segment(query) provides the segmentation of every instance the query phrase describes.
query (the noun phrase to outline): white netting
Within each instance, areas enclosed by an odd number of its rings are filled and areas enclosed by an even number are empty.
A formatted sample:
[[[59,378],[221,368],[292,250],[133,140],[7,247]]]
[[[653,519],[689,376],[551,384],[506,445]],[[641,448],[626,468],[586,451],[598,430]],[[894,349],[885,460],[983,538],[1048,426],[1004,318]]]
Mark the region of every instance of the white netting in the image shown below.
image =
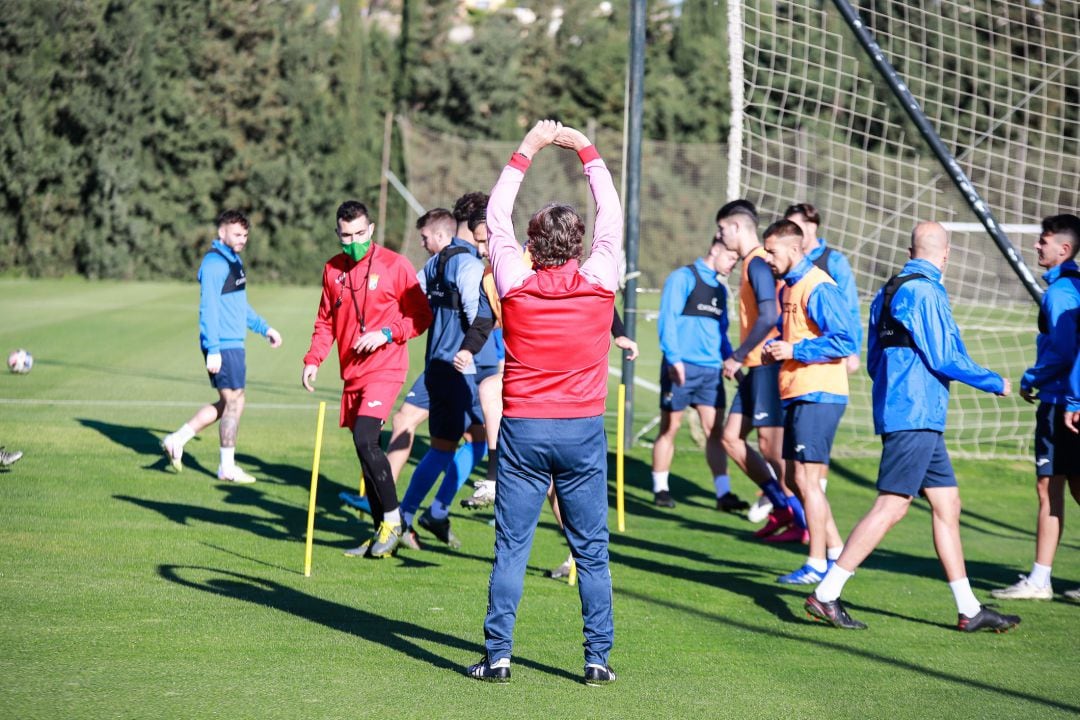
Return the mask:
[[[809,201],[822,210],[822,235],[851,260],[864,305],[864,322],[871,296],[904,263],[910,230],[916,221],[973,222],[977,220],[890,93],[831,3],[804,1],[742,3],[745,86],[741,194],[757,204],[766,223],[791,203]],[[1080,124],[1077,109],[1080,80],[1078,2],[957,0],[890,2],[858,2],[862,18],[1000,224],[1033,224],[1046,215],[1076,211],[1080,194]],[[977,361],[1010,377],[1014,384],[1034,358],[1036,306],[985,232],[955,232],[946,281],[969,351]],[[1029,457],[1034,414],[1018,397],[1000,400],[954,384],[949,443],[955,454],[982,457]],[[868,382],[862,371],[853,377],[853,399],[837,441],[837,453],[874,449]],[[1009,237],[1036,273],[1031,235],[1016,233]]]

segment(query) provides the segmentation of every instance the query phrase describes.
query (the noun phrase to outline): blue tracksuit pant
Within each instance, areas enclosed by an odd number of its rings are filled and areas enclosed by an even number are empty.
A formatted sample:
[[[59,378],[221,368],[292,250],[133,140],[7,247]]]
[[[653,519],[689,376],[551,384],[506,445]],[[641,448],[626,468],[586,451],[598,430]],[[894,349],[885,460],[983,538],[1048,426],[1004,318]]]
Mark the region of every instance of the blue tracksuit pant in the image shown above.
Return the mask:
[[[560,419],[504,418],[500,429],[495,508],[496,525],[495,557],[489,583],[488,609],[484,627],[488,660],[492,662],[511,656],[513,631],[532,542],[549,483],[554,480],[568,540],[577,567],[579,592],[582,607],[585,663],[606,664],[614,636],[611,580],[609,568],[607,513],[607,445],[602,416],[586,418]]]

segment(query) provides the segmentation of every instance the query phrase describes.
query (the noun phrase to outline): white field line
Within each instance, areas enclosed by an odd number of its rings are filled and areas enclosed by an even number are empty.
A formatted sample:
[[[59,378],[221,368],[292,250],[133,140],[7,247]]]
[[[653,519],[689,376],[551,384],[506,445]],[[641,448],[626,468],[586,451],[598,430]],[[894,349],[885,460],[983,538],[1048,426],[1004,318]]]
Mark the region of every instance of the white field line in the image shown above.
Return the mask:
[[[653,382],[641,378],[635,375],[634,382],[636,386],[644,388],[658,394],[660,393],[660,386]],[[612,366],[609,366],[609,375],[616,377],[621,377],[623,371]]]
[[[120,407],[200,407],[208,403],[204,401],[107,400],[89,399],[48,399],[0,398],[0,405],[51,406],[97,406]],[[298,404],[272,403],[259,403],[245,402],[245,410],[250,409],[296,410],[317,409],[318,403]]]
[[[199,407],[206,404],[206,401],[140,400],[104,400],[88,398],[84,399],[4,398],[0,398],[0,405],[27,406],[87,406],[110,407]],[[271,403],[245,402],[245,410],[302,410],[317,409],[319,403]],[[655,383],[635,377],[634,384],[659,394],[661,388]],[[621,376],[621,370],[608,366],[609,374],[616,377]]]

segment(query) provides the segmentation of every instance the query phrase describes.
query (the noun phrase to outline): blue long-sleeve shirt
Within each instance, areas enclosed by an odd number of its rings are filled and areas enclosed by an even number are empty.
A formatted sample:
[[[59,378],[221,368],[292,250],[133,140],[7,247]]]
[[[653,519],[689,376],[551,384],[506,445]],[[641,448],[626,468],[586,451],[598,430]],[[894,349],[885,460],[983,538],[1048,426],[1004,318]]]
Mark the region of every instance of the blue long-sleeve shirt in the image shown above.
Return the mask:
[[[873,382],[872,397],[876,434],[908,430],[933,430],[941,432],[945,430],[951,381],[959,381],[986,392],[999,393],[1004,390],[1004,381],[1001,376],[976,364],[969,356],[953,317],[947,293],[941,281],[942,271],[926,260],[914,259],[905,264],[899,275],[920,274],[929,279],[915,279],[900,286],[894,294],[891,305],[892,316],[909,332],[915,347],[882,347],[876,332],[884,299],[884,289],[878,292],[871,305],[868,329],[867,371]]]
[[[463,247],[469,251],[451,256],[446,263],[444,271],[445,278],[457,291],[460,297],[462,310],[432,306],[434,320],[428,331],[426,361],[439,360],[450,363],[461,348],[467,328],[476,318],[480,308],[482,291],[481,287],[484,265],[477,255],[474,246],[455,236],[450,243],[449,247]],[[418,277],[425,292],[434,282],[440,254],[435,254],[425,264]],[[465,374],[475,374],[475,360],[466,369]],[[462,312],[466,318],[463,324]],[[487,305],[489,315],[491,305]]]
[[[807,317],[819,327],[821,335],[815,338],[802,339],[792,346],[793,359],[806,364],[820,363],[846,357],[858,351],[850,324],[850,312],[843,295],[837,285],[822,281],[811,292],[807,299]],[[806,402],[848,404],[848,395],[818,391],[785,400],[785,405],[795,402]],[[796,284],[814,267],[809,258],[805,258],[784,276],[784,290]],[[777,327],[783,337],[783,312],[777,320]],[[783,290],[780,301],[783,307]]]
[[[200,291],[199,322],[201,347],[208,354],[220,353],[221,349],[232,349],[243,348],[247,329],[259,335],[265,335],[269,328],[267,321],[255,312],[248,303],[246,293],[246,280],[243,288],[223,293],[224,284],[230,275],[230,263],[242,265],[239,255],[218,239],[214,239],[211,250],[203,259],[198,272]]]
[[[658,322],[658,329],[661,351],[669,365],[680,362],[718,369],[733,352],[728,337],[729,317],[726,311],[717,318],[682,315],[683,310],[697,283],[694,270],[685,266],[671,273],[663,285]],[[704,283],[711,288],[721,287],[727,295],[727,288],[722,286],[714,269],[698,257],[693,266]]]
[[[862,326],[858,291],[851,265],[844,255],[833,248],[827,257],[825,270],[837,284],[847,303],[851,316],[851,326],[854,336],[856,353],[860,351],[862,346]],[[814,263],[827,249],[827,242],[822,238],[817,238],[818,245],[805,256]]]
[[[1065,270],[1078,271],[1076,261],[1069,260],[1047,271],[1042,277],[1049,285],[1041,300],[1041,315],[1046,320],[1048,332],[1038,334],[1036,341],[1036,362],[1021,377],[1021,390],[1038,389],[1040,401],[1055,404],[1065,404],[1069,394],[1069,376],[1078,354],[1078,325],[1080,321],[1080,279],[1060,277]]]

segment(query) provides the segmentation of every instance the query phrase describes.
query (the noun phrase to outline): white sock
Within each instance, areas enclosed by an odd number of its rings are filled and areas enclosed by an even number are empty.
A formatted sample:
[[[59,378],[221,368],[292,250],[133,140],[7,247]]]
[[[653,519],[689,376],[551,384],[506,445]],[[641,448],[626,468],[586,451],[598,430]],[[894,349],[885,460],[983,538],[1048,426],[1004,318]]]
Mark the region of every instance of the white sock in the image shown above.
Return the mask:
[[[668,483],[669,473],[668,471],[652,471],[653,489],[654,493],[658,493],[662,491],[668,491],[669,489]]]
[[[400,507],[392,511],[384,513],[383,521],[395,527],[401,524],[402,517],[401,519]]]
[[[182,446],[196,435],[194,431],[186,422],[175,432],[172,435],[173,440],[179,443]]]
[[[842,544],[838,546],[826,549],[826,556],[828,560],[835,562],[840,556],[842,552],[844,546]]]
[[[399,510],[395,510],[394,512],[399,514],[399,517],[406,527],[412,527],[412,523],[414,518],[414,513],[399,513],[400,507]]]
[[[494,669],[499,668],[510,668],[510,658],[506,657],[493,661],[489,661],[489,667]]]
[[[829,570],[822,581],[817,587],[814,593],[818,600],[825,602],[830,602],[836,600],[840,597],[844,586],[854,573],[846,570],[837,564],[834,564]]]
[[[716,495],[718,499],[730,492],[731,486],[730,478],[728,474],[714,476],[714,483]]]
[[[235,465],[234,454],[235,456],[235,447],[220,447],[220,465],[222,472],[227,472],[233,469]]]
[[[432,517],[437,520],[442,520],[448,517],[449,512],[449,508],[439,500],[435,499],[432,503],[429,509]]]
[[[1030,574],[1028,578],[1029,582],[1037,587],[1042,588],[1050,585],[1052,566],[1042,565],[1038,563],[1034,563]]]
[[[958,580],[948,583],[953,593],[959,614],[963,615],[968,618],[973,617],[980,611],[981,604],[974,595],[971,589],[968,578],[965,577]]]
[[[827,565],[827,561],[823,559],[808,557],[806,563],[810,567],[819,573],[823,575],[826,573]]]

